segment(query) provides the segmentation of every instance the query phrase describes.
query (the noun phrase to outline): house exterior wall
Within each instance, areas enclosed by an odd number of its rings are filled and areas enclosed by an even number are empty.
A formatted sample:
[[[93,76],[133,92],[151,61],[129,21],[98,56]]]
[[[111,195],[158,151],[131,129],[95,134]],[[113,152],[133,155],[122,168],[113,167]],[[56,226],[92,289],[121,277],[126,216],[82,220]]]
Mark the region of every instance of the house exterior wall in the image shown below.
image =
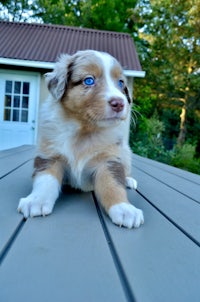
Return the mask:
[[[40,84],[40,104],[48,97],[48,93],[49,93],[45,80],[45,73],[41,73]]]
[[[133,77],[127,77],[127,81],[128,87],[131,97],[132,97],[133,93]]]

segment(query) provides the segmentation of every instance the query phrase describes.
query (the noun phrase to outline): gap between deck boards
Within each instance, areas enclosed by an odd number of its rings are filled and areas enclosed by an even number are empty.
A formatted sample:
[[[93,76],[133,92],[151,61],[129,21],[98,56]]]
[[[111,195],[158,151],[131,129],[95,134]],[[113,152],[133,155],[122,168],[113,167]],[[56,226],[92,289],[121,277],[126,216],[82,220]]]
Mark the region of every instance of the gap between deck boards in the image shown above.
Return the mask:
[[[32,159],[29,159],[25,161],[21,164],[14,168],[8,172],[1,176],[0,175],[0,180],[7,176],[18,169],[23,166],[30,161],[32,161]]]
[[[18,236],[26,221],[25,217],[24,219],[23,217],[22,219],[18,225],[17,226],[13,233],[9,239],[0,253],[0,267],[3,262],[6,256],[9,252],[9,251],[12,247],[14,242]]]
[[[137,193],[144,199],[155,209],[163,216],[172,224],[180,231],[186,236],[194,243],[199,247],[200,247],[200,242],[196,240],[196,239],[187,232],[179,225],[172,219],[161,210],[144,195],[137,189],[136,188]]]
[[[148,166],[150,166],[159,170],[164,171],[167,173],[175,176],[185,180],[188,181],[188,179],[189,178],[179,174],[177,174],[177,170],[175,173],[175,169],[178,170],[182,170],[183,173],[190,173],[190,175],[196,175],[191,172],[186,171],[188,170],[183,170],[179,168],[172,166],[166,164],[155,160],[152,160],[148,158],[139,156],[140,155],[133,154],[133,158],[136,159],[142,163],[146,165],[148,160]],[[189,181],[193,183],[194,184],[199,185],[200,183],[192,179],[189,180]],[[174,168],[174,172],[173,170]],[[159,166],[160,165],[162,166]]]
[[[129,282],[122,265],[117,253],[112,239],[109,231],[104,220],[104,218],[102,212],[95,195],[93,191],[92,194],[95,206],[96,206],[97,213],[102,226],[103,231],[109,247],[113,260],[121,282],[123,288],[128,302],[136,302],[136,300],[130,286]]]
[[[200,204],[200,202],[194,198],[190,196],[185,193],[184,193],[172,186],[163,181],[159,178],[158,178],[147,172],[143,169],[138,167],[139,166],[134,165],[134,167],[146,174],[151,177],[155,179],[166,186],[181,194],[188,198],[189,198],[195,202],[199,204]]]

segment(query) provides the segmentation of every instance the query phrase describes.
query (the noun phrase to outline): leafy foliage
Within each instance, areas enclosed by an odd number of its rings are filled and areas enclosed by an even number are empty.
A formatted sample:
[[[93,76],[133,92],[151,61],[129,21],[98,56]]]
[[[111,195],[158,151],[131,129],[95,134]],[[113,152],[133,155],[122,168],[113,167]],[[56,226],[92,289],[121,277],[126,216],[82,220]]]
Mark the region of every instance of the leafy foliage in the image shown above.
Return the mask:
[[[194,173],[200,174],[200,158],[196,158],[195,155],[196,153],[195,146],[188,143],[183,144],[182,146],[174,144],[170,150],[166,148],[163,139],[163,133],[165,130],[163,122],[159,121],[156,115],[148,119],[141,116],[140,121],[136,126],[140,129],[135,129],[135,125],[133,123],[132,127],[130,143],[133,151],[134,152],[142,156],[147,157],[159,161],[190,171]]]
[[[41,21],[41,20],[37,18],[36,13],[38,9],[37,5],[35,1],[27,0],[2,0],[4,1],[0,1],[0,19],[8,21],[17,22],[28,22],[35,21],[33,22]]]
[[[148,5],[148,10],[145,6],[140,6],[139,16],[148,20],[140,33],[141,39],[147,40],[149,43],[147,54],[144,58],[141,56],[144,68],[148,72],[145,81],[145,86],[150,87],[151,91],[146,97],[153,96],[158,102],[156,108],[162,116],[162,111],[167,107],[173,109],[181,110],[179,133],[177,139],[180,144],[184,143],[187,138],[188,118],[195,110],[195,116],[199,116],[200,99],[199,101],[200,74],[199,70],[200,48],[200,40],[199,35],[200,31],[199,22],[196,11],[200,11],[199,1],[195,0],[179,0],[175,6],[172,0],[154,0],[150,2],[145,1]],[[142,83],[138,83],[139,89]]]
[[[200,159],[196,159],[195,156],[195,146],[194,146],[190,144],[186,143],[182,146],[176,146],[173,151],[170,155],[170,161],[169,163],[174,166],[190,171],[194,173],[200,174]]]

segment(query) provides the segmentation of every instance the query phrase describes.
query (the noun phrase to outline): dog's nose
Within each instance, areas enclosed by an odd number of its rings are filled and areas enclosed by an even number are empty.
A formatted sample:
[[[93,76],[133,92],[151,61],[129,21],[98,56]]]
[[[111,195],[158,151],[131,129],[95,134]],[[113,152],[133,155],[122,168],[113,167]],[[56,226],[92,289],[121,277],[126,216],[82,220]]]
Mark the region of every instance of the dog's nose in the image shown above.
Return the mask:
[[[112,98],[109,102],[110,105],[113,111],[118,112],[122,111],[124,107],[124,103],[123,99],[119,98]]]

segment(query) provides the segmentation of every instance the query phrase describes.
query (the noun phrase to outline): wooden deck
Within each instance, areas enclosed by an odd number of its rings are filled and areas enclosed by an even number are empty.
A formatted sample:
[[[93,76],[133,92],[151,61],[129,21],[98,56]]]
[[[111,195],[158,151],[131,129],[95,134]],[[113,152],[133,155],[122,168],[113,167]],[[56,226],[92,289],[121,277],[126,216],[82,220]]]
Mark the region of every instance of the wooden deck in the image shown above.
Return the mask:
[[[56,204],[53,214],[45,218],[34,218],[26,220],[16,211],[19,198],[27,195],[31,189],[31,178],[34,152],[34,148],[28,145],[18,148],[0,152],[0,302],[34,301],[65,302],[113,302],[133,301],[146,302],[190,302],[200,302],[200,176],[177,169],[157,162],[133,155],[133,174],[139,184],[137,192],[128,190],[129,200],[144,211],[145,224],[138,229],[130,230],[113,225],[97,203],[92,193],[84,193],[73,191],[63,193]]]

